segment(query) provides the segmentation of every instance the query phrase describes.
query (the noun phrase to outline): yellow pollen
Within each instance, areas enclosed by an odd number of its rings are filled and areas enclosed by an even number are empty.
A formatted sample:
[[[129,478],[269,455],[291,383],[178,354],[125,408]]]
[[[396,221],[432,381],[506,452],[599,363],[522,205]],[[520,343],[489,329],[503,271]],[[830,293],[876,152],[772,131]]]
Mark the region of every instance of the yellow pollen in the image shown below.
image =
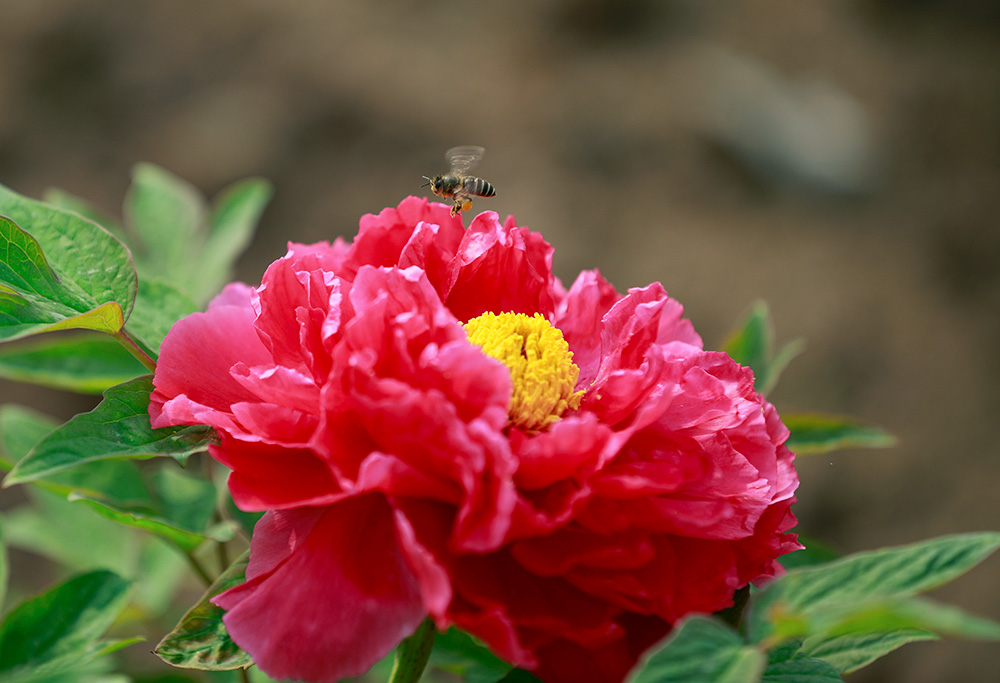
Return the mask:
[[[560,330],[554,327],[538,312],[531,317],[525,314],[505,313],[496,314],[488,312],[470,320],[464,325],[469,341],[481,348],[485,354],[504,363],[510,371],[513,386],[508,415],[512,424],[528,431],[540,431],[559,420],[567,410],[579,408],[584,391],[573,392],[580,370],[572,361],[573,356]]]

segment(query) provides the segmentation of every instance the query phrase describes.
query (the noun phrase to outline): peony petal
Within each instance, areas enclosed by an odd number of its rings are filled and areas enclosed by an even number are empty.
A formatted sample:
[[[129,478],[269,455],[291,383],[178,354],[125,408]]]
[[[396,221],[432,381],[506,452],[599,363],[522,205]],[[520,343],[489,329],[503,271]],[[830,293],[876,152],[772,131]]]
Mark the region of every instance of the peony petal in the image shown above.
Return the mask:
[[[319,245],[304,245],[290,244],[289,253],[269,266],[257,291],[259,312],[255,326],[262,340],[271,352],[274,363],[301,371],[312,376],[323,377],[328,370],[322,334],[323,324],[328,317],[332,297],[339,289],[339,283],[331,269],[334,256],[326,243]]]
[[[429,545],[417,537],[417,527],[423,537],[433,540],[438,548],[445,543],[453,523],[453,514],[448,506],[415,498],[404,497],[393,500],[394,516],[400,547],[420,585],[424,604],[440,630],[448,629],[449,623],[445,615],[453,596],[450,579],[444,566],[439,563]]]
[[[227,306],[248,307],[253,293],[253,288],[245,283],[239,282],[233,282],[224,286],[221,292],[210,301],[207,310],[212,311],[215,307]]]
[[[509,372],[498,362],[485,356],[465,339],[464,331],[442,305],[420,269],[376,269],[365,266],[359,270],[350,295],[357,315],[345,329],[343,343],[337,348],[338,366],[342,368],[343,397],[377,451],[397,459],[426,476],[456,486],[463,492],[452,539],[458,549],[481,551],[496,549],[507,532],[516,497],[511,479],[516,465],[501,430],[506,424],[510,382]]]
[[[682,319],[683,309],[677,302],[669,298],[660,283],[654,283],[644,288],[630,289],[628,294],[616,303],[603,318],[602,345],[602,362],[595,384],[599,384],[612,373],[624,369],[638,369],[649,359],[654,348],[658,349],[657,353],[665,359],[679,359],[695,356],[702,353],[702,343],[689,321]]]
[[[205,424],[210,425],[217,430],[231,432],[240,431],[240,426],[231,413],[229,409],[217,410],[192,401],[185,394],[181,394],[163,403],[162,396],[152,397],[149,409],[151,426],[155,428],[176,425],[190,425]]]
[[[532,672],[547,683],[577,683],[584,681],[591,683],[618,683],[624,679],[645,650],[665,637],[671,625],[656,617],[625,614],[618,618],[623,627],[623,636],[599,647],[583,646],[568,639],[558,639],[539,648],[537,652],[539,663]]]
[[[538,234],[516,226],[511,219],[501,226],[496,212],[483,212],[475,218],[467,231],[456,255],[450,282],[445,289],[447,306],[459,320],[466,321],[487,311],[524,313],[530,315],[539,312],[550,318],[554,313],[552,262],[552,247]]]
[[[181,322],[166,344],[150,414],[156,424],[205,423],[215,426],[222,440],[210,453],[232,470],[228,484],[238,506],[267,511],[254,535],[247,583],[220,596],[231,633],[270,674],[323,681],[361,672],[415,627],[426,609],[441,629],[455,624],[481,638],[503,659],[530,668],[549,683],[585,680],[620,683],[648,646],[665,635],[672,622],[693,611],[710,613],[730,605],[737,588],[780,572],[776,558],[797,548],[791,505],[798,482],[784,424],[753,387],[753,374],[723,354],[705,352],[694,328],[658,282],[620,297],[596,270],[582,273],[568,290],[552,275],[552,248],[539,235],[487,211],[474,218],[467,232],[449,206],[411,197],[375,216],[365,216],[354,243],[289,244],[289,253],[269,268],[258,290],[233,284],[215,299],[207,312]],[[509,426],[510,371],[469,343],[460,323],[486,311],[542,314],[563,332],[579,368],[583,403],[538,434]]]
[[[731,605],[734,591],[742,585],[737,568],[737,555],[731,542],[687,538],[676,536],[655,535],[648,537],[655,553],[652,560],[625,573],[582,566],[574,568],[566,575],[566,579],[581,590],[604,599],[624,609],[640,614],[654,614],[671,623],[691,612],[712,613]]]
[[[619,369],[608,372],[602,367],[602,375],[585,394],[581,408],[597,415],[601,421],[623,434],[623,444],[628,434],[648,425],[661,415],[680,393],[679,379],[684,369],[680,362],[665,360],[661,348],[653,346],[648,356],[637,369]]]
[[[430,478],[450,483],[463,491],[456,520],[453,539],[457,548],[480,551],[492,550],[502,543],[510,524],[510,518],[516,498],[511,478],[516,465],[509,452],[509,446],[490,424],[477,419],[467,423],[459,419],[455,409],[441,394],[418,392],[400,383],[384,380],[354,385],[353,396],[360,420],[380,451],[398,459]]]
[[[592,414],[583,413],[561,419],[547,431],[527,438],[520,433],[511,434],[512,444],[519,463],[516,479],[519,490],[537,490],[553,484],[563,479],[581,477],[589,471],[593,471],[601,464],[599,458],[604,452],[612,431]]]
[[[649,563],[655,555],[648,534],[635,529],[609,536],[594,534],[579,528],[566,528],[543,538],[524,541],[514,544],[511,549],[513,557],[529,571],[540,576],[553,577],[563,576],[575,567],[618,571],[635,569]]]
[[[438,277],[444,277],[446,266],[451,260],[465,232],[461,217],[451,215],[450,207],[444,204],[429,201],[425,198],[411,196],[406,198],[395,208],[387,208],[376,215],[367,214],[361,218],[359,230],[342,269],[337,273],[348,279],[353,279],[358,270],[365,265],[380,267],[417,265],[428,272],[435,287],[439,288]],[[426,231],[434,234],[430,244],[420,257],[416,255],[422,248],[417,246],[424,238],[413,239],[416,232]]]
[[[415,579],[397,547],[391,509],[379,495],[345,500],[331,507],[266,513],[254,531],[247,582],[214,598],[213,602],[225,609],[224,622],[233,641],[248,652],[263,671],[273,678],[295,678],[317,683],[330,683],[362,674],[416,629],[426,615]]]
[[[244,510],[255,511],[332,503],[344,497],[344,493],[329,465],[310,449],[284,447],[279,445],[242,441],[223,432],[220,445],[210,447],[210,454],[221,463],[233,470],[228,481],[230,491],[237,506]]]
[[[231,408],[234,416],[239,422],[239,427],[225,430],[236,437],[248,442],[259,442],[297,448],[307,446],[315,432],[318,420],[314,414],[282,405],[259,402],[233,404]]]
[[[234,379],[263,402],[284,403],[295,406],[298,410],[314,413],[318,412],[320,400],[320,388],[312,376],[291,368],[271,364],[251,368],[242,363],[237,363],[231,371]]]
[[[603,318],[615,303],[621,298],[613,286],[605,280],[597,270],[582,271],[567,293],[559,302],[553,324],[562,332],[572,351],[574,362],[580,369],[577,387],[585,387],[590,385],[596,377],[601,363]]]
[[[255,396],[231,376],[231,368],[240,362],[258,364],[269,361],[269,355],[253,328],[253,312],[248,301],[242,305],[221,304],[212,306],[208,312],[191,314],[174,324],[163,343],[153,382],[156,389],[152,392],[150,411],[154,428],[187,423],[176,421],[184,418],[163,407],[173,398],[183,395],[188,401],[226,413],[231,403],[255,400]]]
[[[458,626],[482,637],[477,629],[495,621],[506,621],[517,630],[523,647],[540,633],[571,637],[577,642],[597,646],[620,636],[620,630],[613,620],[619,609],[606,601],[581,591],[560,578],[539,577],[525,570],[508,551],[504,550],[491,556],[465,555],[455,557],[448,563],[454,591],[461,600],[454,600],[449,616]],[[517,653],[497,653],[501,658]]]
[[[448,284],[451,278],[454,256],[464,233],[464,227],[457,232],[453,229],[447,229],[451,225],[443,227],[433,223],[419,222],[399,256],[398,267],[405,269],[412,266],[418,266],[427,273],[428,280],[443,299]]]

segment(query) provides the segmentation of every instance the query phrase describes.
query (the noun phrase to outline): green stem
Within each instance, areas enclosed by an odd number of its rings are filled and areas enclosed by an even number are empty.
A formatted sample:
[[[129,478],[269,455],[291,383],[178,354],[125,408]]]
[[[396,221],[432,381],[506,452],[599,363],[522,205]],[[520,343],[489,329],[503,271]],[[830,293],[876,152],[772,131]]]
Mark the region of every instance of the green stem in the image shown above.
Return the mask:
[[[187,558],[189,563],[196,573],[207,586],[211,586],[213,582],[212,578],[193,554],[192,552],[186,551],[184,553]]]
[[[217,491],[216,502],[213,512],[213,522],[218,524],[228,520],[224,508],[225,502],[225,495],[224,491]],[[220,566],[219,574],[224,573],[229,566],[229,558],[226,543],[218,540],[216,548],[217,556]],[[206,480],[215,486],[214,465],[212,458],[204,457],[203,462],[203,469]]]
[[[429,616],[411,636],[403,640],[396,649],[395,659],[388,683],[416,683],[420,678],[431,653],[435,637],[437,633],[433,622]]]
[[[145,367],[151,372],[155,372],[156,368],[156,363],[126,332],[123,327],[122,329],[111,335],[121,344]]]
[[[734,605],[730,607],[715,613],[714,616],[720,619],[735,629],[739,628],[742,618],[743,612],[748,602],[750,591],[749,585],[735,591],[734,598]]]
[[[226,543],[222,541],[217,541],[217,557],[221,568],[219,573],[225,572],[228,567],[229,567],[230,561],[227,548]]]

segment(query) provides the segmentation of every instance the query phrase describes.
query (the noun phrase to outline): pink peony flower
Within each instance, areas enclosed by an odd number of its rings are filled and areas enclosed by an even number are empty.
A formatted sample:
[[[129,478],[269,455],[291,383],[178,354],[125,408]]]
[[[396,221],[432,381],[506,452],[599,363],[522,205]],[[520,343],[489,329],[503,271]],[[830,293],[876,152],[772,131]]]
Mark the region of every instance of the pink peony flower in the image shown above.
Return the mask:
[[[798,482],[784,427],[773,407],[754,391],[752,373],[722,353],[707,352],[677,303],[656,283],[621,296],[596,270],[582,273],[567,291],[551,273],[552,249],[539,235],[485,211],[466,228],[447,206],[412,197],[378,215],[364,216],[354,243],[290,244],[288,254],[270,265],[259,288],[231,284],[207,309],[177,322],[162,347],[150,409],[153,426],[205,423],[216,428],[222,442],[210,454],[232,470],[228,483],[236,504],[248,511],[267,511],[254,530],[246,583],[218,596],[230,635],[268,675],[320,682],[361,674],[431,615],[440,630],[454,624],[483,640],[498,655],[549,682],[622,681],[642,653],[688,612],[712,613],[731,605],[735,590],[778,572],[776,558],[797,548],[790,509]]]

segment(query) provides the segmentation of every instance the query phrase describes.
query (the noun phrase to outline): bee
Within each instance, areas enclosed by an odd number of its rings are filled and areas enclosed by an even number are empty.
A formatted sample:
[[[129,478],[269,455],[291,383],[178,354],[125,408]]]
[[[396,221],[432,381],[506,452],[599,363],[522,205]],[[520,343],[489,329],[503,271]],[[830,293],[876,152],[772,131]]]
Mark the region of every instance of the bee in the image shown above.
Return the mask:
[[[449,172],[432,178],[423,176],[428,182],[421,187],[430,186],[433,194],[447,199],[452,197],[455,202],[450,215],[454,216],[460,212],[469,210],[472,205],[472,197],[493,197],[496,193],[494,186],[486,180],[466,174],[480,162],[485,151],[483,147],[473,146],[460,146],[449,149],[444,155],[450,166]]]

